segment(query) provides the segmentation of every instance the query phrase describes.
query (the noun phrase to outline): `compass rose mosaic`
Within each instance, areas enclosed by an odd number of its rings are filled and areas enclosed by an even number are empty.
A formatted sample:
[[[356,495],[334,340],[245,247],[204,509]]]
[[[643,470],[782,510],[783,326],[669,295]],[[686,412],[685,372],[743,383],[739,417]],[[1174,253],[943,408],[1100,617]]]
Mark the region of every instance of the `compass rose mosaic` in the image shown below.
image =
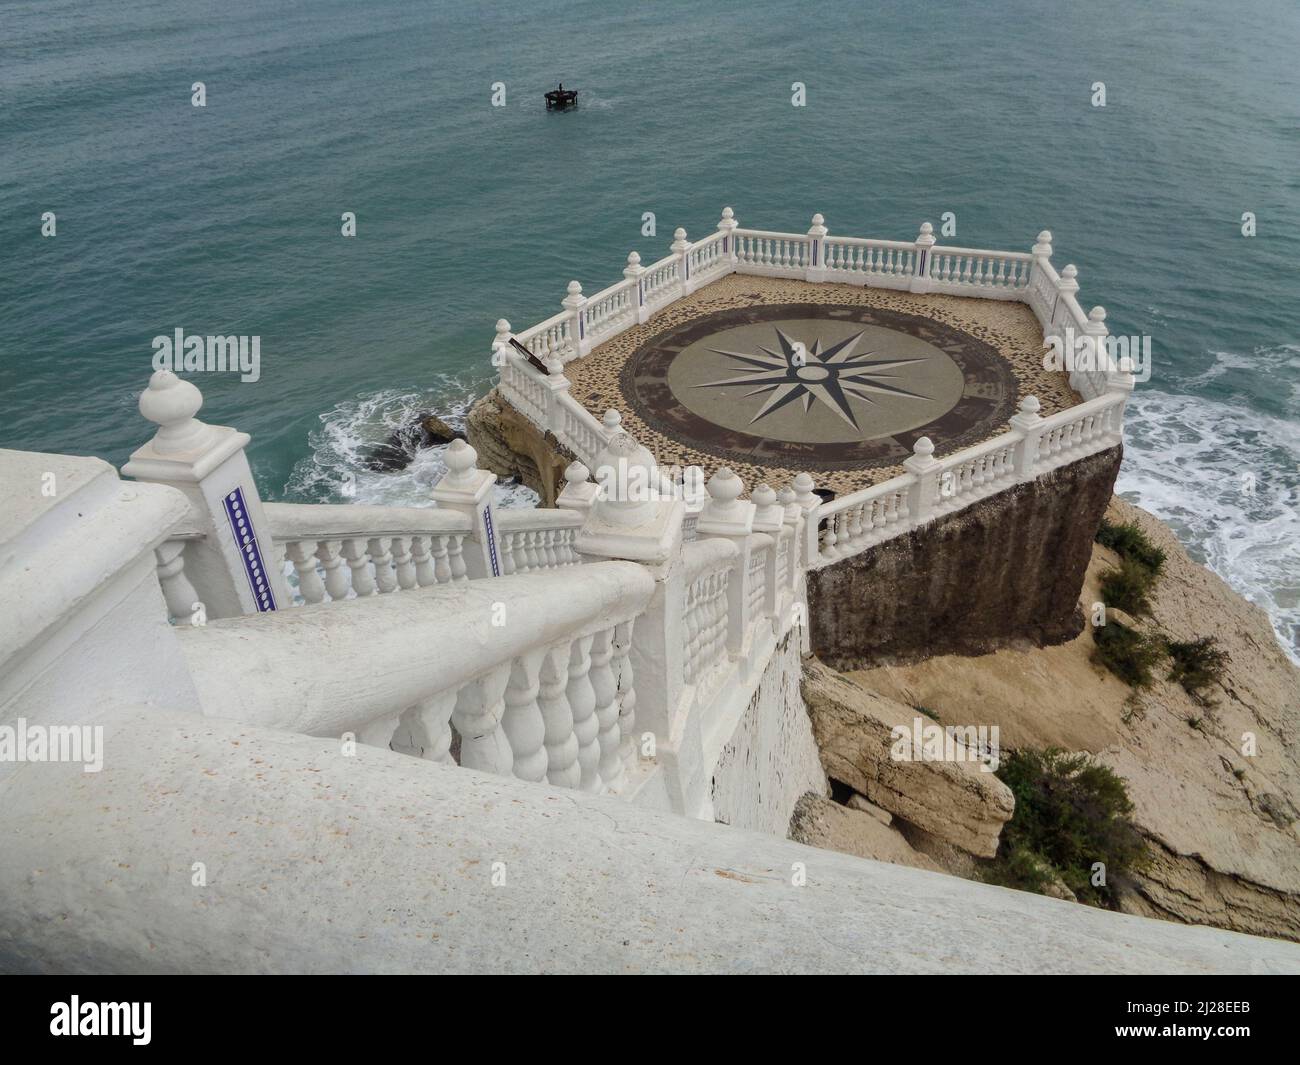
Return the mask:
[[[620,388],[643,421],[669,438],[723,459],[816,469],[887,467],[902,461],[920,436],[931,436],[942,452],[986,436],[1013,413],[1017,382],[1003,358],[986,342],[931,319],[873,307],[818,304],[784,304],[744,307],[695,318],[656,335],[630,356],[620,376]]]

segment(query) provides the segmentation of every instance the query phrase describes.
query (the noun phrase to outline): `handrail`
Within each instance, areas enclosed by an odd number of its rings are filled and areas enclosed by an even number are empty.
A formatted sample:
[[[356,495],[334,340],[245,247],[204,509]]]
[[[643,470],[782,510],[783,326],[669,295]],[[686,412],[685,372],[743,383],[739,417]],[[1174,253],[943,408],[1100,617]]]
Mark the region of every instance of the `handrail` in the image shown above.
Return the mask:
[[[327,538],[334,539],[420,534],[427,535],[466,533],[472,530],[472,520],[465,514],[430,506],[395,507],[357,504],[312,504],[264,503],[264,509],[270,524],[273,538],[277,542]]]

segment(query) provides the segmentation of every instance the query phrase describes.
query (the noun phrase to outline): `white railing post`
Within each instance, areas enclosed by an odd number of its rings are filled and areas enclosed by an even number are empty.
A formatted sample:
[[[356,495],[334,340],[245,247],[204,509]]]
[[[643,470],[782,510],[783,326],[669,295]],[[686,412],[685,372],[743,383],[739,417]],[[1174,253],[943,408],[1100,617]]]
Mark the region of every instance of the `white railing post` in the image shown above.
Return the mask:
[[[599,486],[589,480],[590,472],[586,466],[579,461],[574,461],[564,470],[566,484],[557,498],[556,505],[558,509],[570,510],[585,515],[590,512],[600,491]]]
[[[636,320],[638,324],[642,324],[648,320],[651,314],[647,302],[643,276],[647,270],[641,265],[641,256],[634,250],[628,254],[626,267],[623,272],[623,277],[636,283]]]
[[[503,318],[497,321],[495,327],[495,335],[491,345],[491,364],[498,370],[498,377],[502,374],[507,361],[507,355],[512,350],[509,342],[512,334],[510,322]]]
[[[496,477],[491,472],[480,470],[476,467],[477,453],[465,440],[457,439],[449,445],[445,457],[448,470],[430,493],[440,507],[467,515],[472,521],[469,540],[478,546],[478,550],[463,548],[466,575],[471,579],[500,576],[503,572],[500,558],[494,500]]]
[[[1029,279],[1029,288],[1031,292],[1037,291],[1041,299],[1046,299],[1040,278],[1045,279],[1051,277],[1048,269],[1053,252],[1051,231],[1043,230],[1038,234],[1036,242],[1031,248],[1033,258]],[[1054,319],[1055,305],[1059,297],[1059,292],[1053,292],[1050,303],[1042,309],[1045,321],[1044,330],[1044,342],[1048,340],[1049,328]]]
[[[1060,307],[1067,295],[1074,296],[1078,293],[1080,286],[1077,278],[1078,272],[1075,264],[1067,264],[1061,271],[1055,290],[1047,326],[1045,330],[1045,343],[1053,336],[1063,339],[1064,334],[1059,321],[1065,318],[1073,329],[1073,319],[1066,310],[1063,314]]]
[[[1009,420],[1012,428],[1023,435],[1021,439],[1015,446],[1014,456],[1015,472],[1017,481],[1032,479],[1034,467],[1037,461],[1039,442],[1042,432],[1041,424],[1043,420],[1039,414],[1040,404],[1035,396],[1029,395],[1020,400],[1018,413]]]
[[[1088,320],[1083,330],[1088,338],[1086,346],[1091,363],[1091,370],[1082,372],[1076,371],[1069,375],[1070,384],[1088,400],[1096,398],[1104,393],[1111,377],[1119,368],[1112,360],[1110,350],[1106,342],[1109,330],[1105,323],[1106,313],[1102,306],[1094,306],[1088,313]]]
[[[909,291],[916,293],[926,293],[931,291],[930,269],[931,249],[936,243],[931,223],[923,222],[915,242],[915,260],[913,266],[913,273],[909,283]]]
[[[694,279],[690,276],[689,263],[689,253],[691,245],[687,238],[687,231],[679,226],[674,233],[674,239],[669,249],[677,256],[677,275],[682,295],[687,295],[694,291]]]
[[[817,212],[812,218],[812,223],[808,231],[809,245],[809,262],[805,272],[805,279],[810,282],[825,281],[828,275],[825,265],[825,241],[828,231],[824,223],[824,216]]]
[[[800,542],[800,527],[805,513],[797,501],[797,494],[793,486],[787,486],[778,492],[778,499],[784,510],[783,520],[786,527],[792,531],[789,540],[787,567],[787,588],[792,594],[798,587],[800,574],[804,566],[804,559],[799,550]]]
[[[764,612],[767,617],[775,617],[779,610],[782,589],[777,587],[781,553],[783,549],[782,537],[785,530],[785,508],[778,501],[776,492],[767,484],[759,484],[751,494],[751,500],[756,507],[753,525],[754,531],[769,534],[772,538],[772,545],[765,561]]]
[[[723,255],[731,265],[733,269],[738,260],[734,232],[738,225],[732,207],[728,206],[723,208],[720,221],[717,226],[718,231],[723,232]]]
[[[822,499],[814,492],[815,482],[808,472],[801,472],[792,480],[793,502],[801,511],[803,530],[803,556],[806,566],[810,566],[818,559],[820,552],[820,539],[818,533],[818,513]]]
[[[574,357],[581,357],[587,354],[590,349],[589,339],[586,335],[585,317],[583,311],[588,299],[582,294],[581,284],[576,280],[571,280],[567,287],[567,295],[562,301],[562,305],[570,314],[570,336],[574,351]]]
[[[160,427],[151,440],[133,453],[121,472],[140,481],[171,485],[185,494],[191,506],[191,524],[198,535],[184,550],[184,569],[209,619],[276,610],[293,602],[272,545],[270,530],[244,450],[251,437],[232,428],[208,425],[194,417],[204,402],[198,388],[167,370],[155,371],[139,401],[140,414]]]
[[[569,391],[572,382],[563,374],[563,363],[559,356],[553,353],[544,360],[548,375],[540,381],[545,390],[546,402],[545,416],[547,425],[554,434],[559,435],[558,431],[562,425],[560,394]]]
[[[934,510],[938,475],[941,463],[933,457],[934,445],[929,438],[923,436],[915,442],[912,455],[905,459],[902,465],[910,472],[916,475],[916,480],[909,490],[908,506],[910,522],[913,526],[918,526],[928,520]]]
[[[636,680],[635,725],[637,732],[654,734],[656,750],[675,760],[682,752],[673,753],[673,727],[685,684],[685,662],[682,633],[685,610],[685,590],[682,568],[682,526],[684,510],[681,500],[661,498],[655,487],[659,479],[652,455],[625,432],[619,431],[609,440],[596,459],[595,472],[598,490],[574,545],[579,553],[594,560],[619,559],[643,563],[655,579],[655,590],[646,611],[632,623],[630,648],[623,657]],[[641,749],[639,737],[633,737],[633,747]]]
[[[743,652],[744,639],[748,629],[750,537],[753,530],[756,504],[739,499],[744,487],[740,479],[726,466],[719,468],[707,484],[709,498],[700,513],[696,525],[697,538],[718,537],[731,540],[738,549],[727,587],[728,607],[728,628],[727,649],[733,658],[739,658]]]

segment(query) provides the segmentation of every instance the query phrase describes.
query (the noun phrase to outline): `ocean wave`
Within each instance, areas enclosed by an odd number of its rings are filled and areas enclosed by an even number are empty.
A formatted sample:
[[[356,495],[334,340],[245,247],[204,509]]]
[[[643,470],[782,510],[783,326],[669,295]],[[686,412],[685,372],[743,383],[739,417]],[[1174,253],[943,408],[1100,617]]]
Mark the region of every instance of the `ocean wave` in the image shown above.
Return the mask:
[[[1141,389],[1133,395],[1125,427],[1125,459],[1116,488],[1122,496],[1157,515],[1172,527],[1191,554],[1268,614],[1286,654],[1300,665],[1300,427],[1295,422],[1259,414],[1240,405],[1196,396]]]
[[[297,502],[344,503],[398,506],[433,506],[429,490],[447,471],[444,445],[420,449],[405,470],[381,472],[368,469],[364,460],[368,449],[384,442],[390,434],[426,414],[435,412],[454,429],[463,430],[468,412],[477,396],[475,391],[450,375],[438,375],[432,388],[419,390],[383,389],[343,401],[319,416],[321,426],[309,435],[310,457],[298,462],[284,488],[283,498]],[[538,502],[537,494],[523,485],[498,484],[496,505],[506,507],[533,506]]]

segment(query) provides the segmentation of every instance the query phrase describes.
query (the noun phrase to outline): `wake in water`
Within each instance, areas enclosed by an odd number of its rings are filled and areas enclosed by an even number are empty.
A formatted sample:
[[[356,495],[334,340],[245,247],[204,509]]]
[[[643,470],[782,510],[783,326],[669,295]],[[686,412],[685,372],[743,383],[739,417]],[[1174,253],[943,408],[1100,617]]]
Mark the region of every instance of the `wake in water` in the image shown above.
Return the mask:
[[[1234,403],[1143,388],[1134,393],[1125,426],[1125,458],[1116,489],[1123,497],[1147,509],[1171,526],[1191,553],[1253,603],[1265,610],[1286,653],[1300,665],[1300,427],[1291,421],[1265,416]],[[1223,370],[1207,372],[1215,377],[1231,367],[1220,360]]]
[[[284,499],[301,502],[342,503],[399,506],[433,506],[429,490],[446,473],[445,445],[419,449],[404,471],[378,472],[368,468],[365,461],[368,450],[386,441],[390,434],[428,413],[437,413],[454,429],[463,431],[469,410],[477,396],[474,391],[448,375],[440,375],[435,386],[426,390],[384,389],[342,402],[320,416],[321,427],[309,435],[312,456],[297,463],[285,487]],[[533,506],[539,501],[535,492],[521,485],[497,485],[497,505],[506,507]]]

